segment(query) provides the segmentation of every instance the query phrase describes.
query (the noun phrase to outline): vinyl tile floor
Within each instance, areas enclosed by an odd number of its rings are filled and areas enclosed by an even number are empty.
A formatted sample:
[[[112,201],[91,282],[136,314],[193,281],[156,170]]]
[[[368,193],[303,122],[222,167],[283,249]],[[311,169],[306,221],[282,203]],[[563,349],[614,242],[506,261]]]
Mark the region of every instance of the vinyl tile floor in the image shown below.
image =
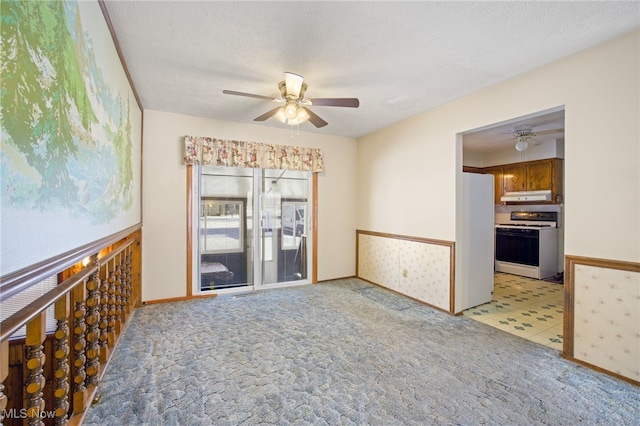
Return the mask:
[[[562,352],[563,340],[563,315],[564,285],[503,273],[496,271],[494,281],[494,293],[491,302],[463,311],[463,315],[491,326],[558,350]]]

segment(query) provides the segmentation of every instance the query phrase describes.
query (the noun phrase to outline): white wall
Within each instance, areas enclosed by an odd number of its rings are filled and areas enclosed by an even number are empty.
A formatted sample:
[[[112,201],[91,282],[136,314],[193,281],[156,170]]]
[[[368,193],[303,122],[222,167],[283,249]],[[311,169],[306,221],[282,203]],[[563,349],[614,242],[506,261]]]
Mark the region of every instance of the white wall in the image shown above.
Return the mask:
[[[630,262],[640,262],[640,32],[635,32],[430,111],[358,140],[359,169],[358,174],[358,210],[357,225],[360,229],[459,242],[462,228],[456,229],[456,219],[462,204],[462,137],[459,133],[554,108],[565,106],[564,173],[565,182],[564,255]],[[637,380],[637,350],[627,357],[628,347],[637,347],[640,334],[637,313],[638,280],[617,270],[599,267],[596,281],[587,273],[574,276],[574,324],[593,323],[598,327],[577,327],[570,338],[576,350],[572,355],[577,359]],[[604,303],[611,298],[611,289],[618,289],[637,301],[620,321],[620,303]],[[616,336],[623,336],[613,345],[593,346],[600,338],[599,329],[615,324]],[[468,285],[456,274],[455,287]],[[432,264],[424,264],[423,268],[434,268]],[[461,260],[456,249],[456,264]]]
[[[185,135],[202,136],[268,143],[316,147],[323,150],[326,171],[319,174],[318,189],[319,204],[318,223],[318,280],[324,280],[355,275],[356,143],[355,139],[302,132],[296,133],[287,128],[280,129],[149,110],[145,110],[144,117],[143,184],[143,243],[142,272],[142,301],[182,297],[186,295],[186,241],[187,237],[186,214],[187,191],[183,141]]]
[[[565,105],[565,254],[570,255],[638,262],[640,258],[640,146],[639,66],[640,32],[635,32],[435,109],[369,135],[358,141],[358,210],[357,225],[359,229],[401,234],[452,241],[456,240],[456,193],[459,189],[462,159],[461,141],[455,134]]]
[[[454,240],[455,209],[456,149],[454,124],[451,120],[456,114],[442,114],[441,110],[435,110],[381,130],[358,141],[358,229],[442,240]]]
[[[499,150],[484,153],[482,157],[482,167],[488,167],[525,161],[532,161],[551,158],[565,158],[559,155],[559,149],[558,145],[563,145],[562,140],[544,142],[538,145],[530,144],[526,151],[520,153],[512,146]],[[466,150],[463,155],[466,158]],[[462,162],[466,165],[466,159]]]
[[[481,152],[464,149],[463,152],[463,166],[483,168],[484,164],[483,160],[485,155]]]
[[[557,140],[547,141],[537,145],[531,144],[525,152],[517,152],[512,145],[501,149],[482,153],[480,152],[463,149],[463,165],[466,166],[482,168],[526,161],[532,161],[551,158],[564,158],[564,139],[555,139]]]

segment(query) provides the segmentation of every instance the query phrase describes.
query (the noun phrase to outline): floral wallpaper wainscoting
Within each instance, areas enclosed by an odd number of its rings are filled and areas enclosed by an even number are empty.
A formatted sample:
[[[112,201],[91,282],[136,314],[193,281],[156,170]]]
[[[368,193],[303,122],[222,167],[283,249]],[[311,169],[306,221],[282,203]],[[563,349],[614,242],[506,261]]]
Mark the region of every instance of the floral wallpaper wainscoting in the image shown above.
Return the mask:
[[[359,231],[358,236],[358,277],[392,290],[446,311],[450,311],[450,296],[451,246],[437,242],[431,242],[427,240],[409,239],[405,237],[395,238],[394,236],[369,234]]]
[[[574,354],[575,358],[640,382],[640,273],[585,265],[576,265],[574,275],[575,320],[574,329]]]
[[[399,254],[399,240],[391,238],[386,238],[363,234],[360,234],[358,238],[358,268],[357,273],[358,277],[394,290],[398,287],[398,282],[400,277]]]

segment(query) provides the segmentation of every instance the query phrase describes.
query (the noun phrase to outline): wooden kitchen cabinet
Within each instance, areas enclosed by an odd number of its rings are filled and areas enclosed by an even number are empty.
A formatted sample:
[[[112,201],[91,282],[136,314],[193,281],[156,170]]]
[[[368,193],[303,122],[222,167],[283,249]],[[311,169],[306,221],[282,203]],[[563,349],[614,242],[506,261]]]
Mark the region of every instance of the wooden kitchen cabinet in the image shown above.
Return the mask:
[[[553,171],[554,164],[550,161],[536,161],[528,164],[526,173],[527,177],[527,191],[541,190],[552,189],[554,181],[554,169]]]
[[[527,167],[525,163],[517,163],[503,166],[503,191],[504,193],[508,192],[525,191],[527,186]]]
[[[526,163],[527,169],[526,175],[527,183],[527,191],[546,190],[551,190],[551,203],[563,203],[563,160],[555,158],[551,159],[534,161]]]
[[[494,175],[495,181],[495,203],[499,205],[501,196],[507,192],[511,192],[545,190],[551,190],[551,201],[546,203],[562,203],[563,186],[562,183],[563,180],[562,159],[553,158],[549,159],[495,166],[482,169],[484,173],[489,173]]]

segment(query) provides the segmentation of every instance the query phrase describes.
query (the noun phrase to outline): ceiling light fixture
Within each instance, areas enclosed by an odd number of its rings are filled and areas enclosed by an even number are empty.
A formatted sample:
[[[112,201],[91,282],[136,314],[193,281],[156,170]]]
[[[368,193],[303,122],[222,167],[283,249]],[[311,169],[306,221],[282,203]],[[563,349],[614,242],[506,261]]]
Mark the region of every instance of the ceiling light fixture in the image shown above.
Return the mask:
[[[305,109],[299,106],[297,101],[291,99],[286,102],[285,106],[279,108],[274,117],[283,123],[291,125],[297,125],[305,122],[309,120],[310,116]]]
[[[299,75],[289,72],[285,72],[285,84],[287,97],[288,96],[295,99],[299,99],[304,92],[302,89],[303,87],[303,77]]]
[[[284,108],[285,110],[285,115],[288,119],[292,119],[296,118],[298,110],[298,106],[294,100],[288,100]]]
[[[528,142],[526,141],[526,137],[520,136],[522,137],[518,137],[518,140],[516,144],[515,145],[515,149],[520,152],[521,152],[525,151],[528,147]]]
[[[293,73],[285,72],[285,79],[278,84],[281,96],[281,98],[274,98],[267,96],[228,90],[223,90],[223,93],[233,95],[267,100],[277,102],[283,106],[278,106],[263,114],[255,118],[254,121],[264,121],[272,117],[274,117],[283,123],[291,125],[297,125],[309,121],[317,128],[325,127],[328,123],[308,108],[312,106],[348,107],[353,108],[360,107],[358,98],[323,98],[303,99],[307,89],[307,84],[303,81],[303,77]]]
[[[515,145],[515,149],[520,152],[525,151],[530,144],[526,141],[536,135],[532,131],[532,127],[529,125],[522,125],[515,128],[513,133],[517,140]]]

